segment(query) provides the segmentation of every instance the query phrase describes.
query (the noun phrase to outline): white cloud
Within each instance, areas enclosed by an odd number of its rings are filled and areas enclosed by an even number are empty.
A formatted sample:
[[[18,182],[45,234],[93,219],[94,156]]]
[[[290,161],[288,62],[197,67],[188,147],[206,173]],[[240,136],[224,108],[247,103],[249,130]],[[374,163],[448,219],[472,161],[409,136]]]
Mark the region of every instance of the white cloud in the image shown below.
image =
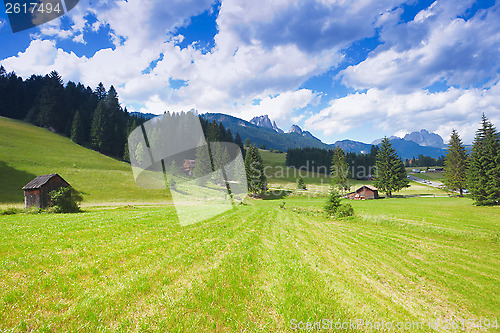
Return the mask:
[[[76,43],[87,44],[85,40],[84,41],[84,36],[81,32],[81,34],[79,34],[75,36],[74,36],[72,40]]]
[[[468,21],[456,17],[467,10],[467,6],[457,5],[458,9],[451,6],[455,1],[439,1],[417,15],[414,21],[396,26],[387,27],[381,36],[385,39],[386,44],[379,46],[377,50],[364,61],[357,65],[349,67],[341,73],[346,84],[359,89],[366,89],[374,87],[381,89],[389,88],[403,92],[407,92],[427,87],[438,81],[445,81],[449,84],[465,88],[472,86],[481,85],[487,87],[498,80],[497,73],[500,69],[500,63],[497,56],[500,52],[500,15],[499,6],[477,14]]]
[[[272,120],[283,123],[289,124],[289,119],[292,114],[308,105],[316,103],[318,95],[307,89],[302,89],[295,91],[289,91],[276,96],[269,96],[263,97],[258,105],[243,105],[235,108],[235,110],[231,112],[237,116],[250,121],[252,117],[268,114]]]
[[[46,26],[48,27],[43,27],[41,28],[39,36],[49,36],[58,38],[63,39],[67,39],[73,36],[74,36],[74,32],[70,30],[64,30],[57,27],[51,26]]]
[[[310,77],[322,73],[339,64],[343,58],[339,50],[357,38],[371,35],[375,32],[372,24],[390,1],[336,3],[318,2],[312,12],[308,9],[312,2],[262,1],[256,3],[240,0],[223,2],[217,20],[219,32],[215,38],[216,44],[211,52],[204,54],[193,47],[181,49],[176,45],[182,37],[174,37],[176,28],[186,24],[192,16],[201,13],[212,5],[213,0],[178,0],[166,2],[158,0],[137,0],[93,3],[91,7],[88,0],[83,0],[68,15],[72,25],[70,30],[61,29],[61,20],[56,20],[44,26],[37,38],[72,38],[74,42],[85,43],[85,31],[97,30],[106,25],[110,26],[110,36],[116,49],[101,49],[91,58],[76,58],[70,54],[56,48],[54,44],[45,44],[43,49],[35,51],[36,42],[24,52],[23,57],[6,59],[6,63],[18,73],[26,75],[25,59],[40,56],[45,56],[43,64],[36,67],[36,71],[58,70],[65,79],[80,80],[86,85],[95,86],[100,80],[107,85],[115,84],[123,102],[128,103],[154,105],[150,111],[157,109],[158,99],[164,104],[188,108],[194,106],[202,112],[223,110],[234,111],[234,104],[245,105],[258,96],[295,94],[295,90]],[[270,40],[265,25],[279,26],[282,21],[287,23],[278,33],[284,34],[287,29],[300,30],[300,34],[282,35],[282,42]],[[188,85],[174,91],[169,86],[169,78],[186,80]],[[150,63],[159,58],[161,53],[164,57],[149,74],[142,73]],[[315,15],[304,21],[311,22],[301,28],[301,22],[307,13]],[[90,25],[86,18],[91,13],[98,21]],[[79,78],[66,78],[68,72],[81,74]],[[345,10],[344,15],[325,15],[334,13]],[[75,62],[68,67],[66,59],[71,59]],[[244,31],[252,32],[248,39]]]
[[[483,112],[495,123],[500,124],[500,82],[489,89],[461,89],[451,88],[444,92],[432,93],[421,90],[409,93],[396,93],[390,90],[369,89],[366,93],[358,93],[330,101],[330,106],[307,119],[305,124],[328,135],[335,133],[342,133],[368,123],[389,133],[407,133],[424,128],[439,134],[446,140],[454,127],[458,130],[466,142],[471,142]]]
[[[137,105],[142,112],[161,113],[166,110],[176,111],[194,109],[204,112],[225,112],[248,119],[267,113],[281,125],[302,121],[303,113],[318,103],[320,96],[307,89],[299,89],[304,82],[339,65],[343,59],[342,50],[358,39],[374,36],[376,28],[381,30],[382,45],[369,55],[368,59],[343,71],[343,80],[348,86],[368,90],[332,101],[330,107],[306,119],[305,125],[328,134],[355,128],[369,121],[392,132],[419,129],[411,126],[425,127],[446,134],[452,124],[463,130],[467,121],[476,122],[477,114],[470,111],[498,113],[499,108],[493,97],[499,96],[497,86],[483,92],[479,89],[465,90],[471,86],[489,87],[497,81],[500,28],[498,8],[479,13],[468,21],[456,17],[469,7],[472,0],[456,3],[448,0],[439,0],[416,16],[414,21],[404,24],[399,23],[402,12],[400,0],[352,1],[259,0],[251,2],[244,0],[223,1],[219,13],[214,48],[205,54],[193,46],[182,49],[178,46],[184,37],[176,34],[177,28],[187,25],[191,17],[212,7],[213,0],[176,0],[167,2],[158,0],[101,1],[82,0],[68,15],[72,25],[70,30],[61,30],[61,19],[43,26],[28,48],[16,56],[0,61],[5,67],[25,77],[33,73],[44,74],[56,69],[66,80],[79,81],[94,88],[101,81],[107,86],[114,84],[123,103]],[[91,58],[77,56],[56,47],[55,38],[69,38],[78,43],[86,43],[85,34],[95,32],[104,27],[110,28],[110,39],[116,47],[98,50]],[[422,89],[437,81],[445,81],[458,86],[441,93],[430,94]],[[186,85],[176,89],[170,86],[170,79],[184,80]],[[253,99],[261,99],[260,105],[252,105]],[[153,61],[158,61],[154,68],[149,68]],[[89,24],[90,15],[97,20]]]

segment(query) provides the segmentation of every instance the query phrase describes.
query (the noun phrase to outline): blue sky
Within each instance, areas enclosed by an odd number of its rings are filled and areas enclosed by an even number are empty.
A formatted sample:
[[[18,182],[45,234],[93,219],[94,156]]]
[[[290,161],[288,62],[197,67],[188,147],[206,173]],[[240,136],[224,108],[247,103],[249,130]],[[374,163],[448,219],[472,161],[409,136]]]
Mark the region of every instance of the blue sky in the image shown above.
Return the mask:
[[[65,80],[78,81],[95,88],[101,80],[108,87],[113,84],[117,88],[122,104],[130,110],[160,114],[167,110],[175,111],[222,112],[246,119],[266,114],[286,131],[293,124],[297,124],[328,143],[345,138],[367,142],[386,135],[400,135],[425,128],[448,138],[452,128],[457,128],[467,144],[471,142],[483,111],[500,128],[500,6],[493,1],[467,1],[340,0],[276,1],[149,0],[99,1],[81,0],[77,6],[63,17],[23,32],[12,33],[4,9],[0,13],[0,64],[25,78],[33,74],[45,74],[56,69]]]

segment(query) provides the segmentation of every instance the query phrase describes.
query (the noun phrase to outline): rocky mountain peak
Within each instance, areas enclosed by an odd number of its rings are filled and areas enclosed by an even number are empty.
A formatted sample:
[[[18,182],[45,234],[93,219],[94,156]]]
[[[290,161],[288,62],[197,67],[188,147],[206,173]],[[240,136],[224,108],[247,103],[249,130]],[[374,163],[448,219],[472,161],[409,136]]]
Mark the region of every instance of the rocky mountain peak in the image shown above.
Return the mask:
[[[261,127],[268,128],[272,129],[279,133],[284,133],[277,125],[275,121],[271,121],[268,115],[263,115],[261,116],[252,118],[249,122],[253,124]]]
[[[405,135],[404,139],[407,141],[412,141],[422,146],[428,146],[432,147],[441,148],[445,147],[444,141],[441,136],[435,133],[429,133],[427,130],[423,129],[418,132],[413,132]]]

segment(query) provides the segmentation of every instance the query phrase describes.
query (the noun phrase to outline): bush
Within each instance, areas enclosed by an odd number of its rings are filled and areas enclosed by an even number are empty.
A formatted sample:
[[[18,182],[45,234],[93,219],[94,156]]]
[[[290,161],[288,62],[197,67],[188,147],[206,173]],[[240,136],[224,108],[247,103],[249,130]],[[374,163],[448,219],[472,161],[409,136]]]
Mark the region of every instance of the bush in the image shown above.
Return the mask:
[[[302,177],[299,177],[297,180],[297,189],[306,190],[307,188],[305,183]]]
[[[1,209],[0,210],[0,215],[12,215],[20,213],[24,210],[19,208],[13,207],[7,207],[9,208]]]
[[[340,218],[344,217],[348,217],[354,215],[354,210],[351,204],[347,203],[348,204],[344,204],[339,207],[338,208],[336,213],[335,216]]]
[[[71,187],[63,187],[49,193],[51,200],[51,211],[58,213],[70,213],[81,212],[79,204],[82,200],[82,195]]]
[[[337,212],[338,209],[341,205],[340,196],[336,190],[332,189],[329,196],[328,200],[325,206],[325,210],[329,217],[330,216],[334,216]]]
[[[342,205],[341,201],[341,197],[336,190],[332,188],[327,202],[325,206],[325,211],[330,218],[334,216],[339,218],[351,216],[354,214],[354,209],[349,203]]]

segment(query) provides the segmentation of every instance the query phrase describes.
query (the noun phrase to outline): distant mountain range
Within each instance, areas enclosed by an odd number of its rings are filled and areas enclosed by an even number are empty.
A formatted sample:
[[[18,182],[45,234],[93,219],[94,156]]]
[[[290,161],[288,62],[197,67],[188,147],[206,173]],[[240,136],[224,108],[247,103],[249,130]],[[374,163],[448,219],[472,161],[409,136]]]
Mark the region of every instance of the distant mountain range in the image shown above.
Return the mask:
[[[326,144],[307,131],[302,130],[298,125],[292,125],[289,131],[286,133],[281,129],[266,115],[255,117],[249,121],[225,114],[217,113],[207,113],[200,116],[209,121],[215,121],[223,124],[225,128],[230,129],[233,135],[239,133],[243,140],[249,138],[251,142],[259,146],[263,144],[268,148],[285,151],[290,148],[304,148],[308,147],[326,149],[334,149],[337,145],[347,152],[364,153],[369,153],[372,145],[380,145],[381,139],[374,141],[370,144],[352,140],[344,140],[338,141],[332,144]],[[420,131],[408,134],[403,138],[393,136],[389,137],[391,143],[401,158],[406,159],[410,159],[419,155],[429,156],[436,158],[446,154],[445,145],[442,138],[437,134],[428,132],[424,129]],[[133,115],[143,116],[147,120],[157,116],[153,114],[141,114],[134,111]]]
[[[332,149],[332,146],[324,143],[320,140],[316,138],[306,131],[302,131],[298,125],[295,129],[292,125],[292,130],[287,133],[276,127],[274,122],[271,122],[268,116],[264,116],[253,118],[250,122],[229,115],[217,113],[209,113],[200,115],[208,121],[215,121],[223,124],[225,128],[230,129],[234,136],[238,132],[244,141],[248,137],[252,142],[258,146],[263,144],[269,148],[285,151],[289,148],[299,148],[312,147],[326,149]],[[265,124],[263,126],[256,124]]]
[[[413,132],[405,135],[403,139],[407,141],[411,141],[416,143],[421,146],[439,148],[447,148],[441,136],[434,133],[429,133],[427,130],[423,129],[418,132]],[[377,139],[372,142],[372,145],[377,145],[381,143],[382,139]],[[388,140],[402,139],[396,136],[390,136]]]
[[[270,120],[268,115],[262,115],[264,116],[255,117],[250,120],[250,124],[251,123],[260,127],[262,127],[272,129],[278,133],[282,134],[285,133],[284,131],[277,126],[275,121]],[[311,133],[307,131],[303,131],[299,126],[294,124],[291,127],[286,133],[296,133],[304,137],[312,138],[317,140],[320,141],[318,138],[314,137]]]

